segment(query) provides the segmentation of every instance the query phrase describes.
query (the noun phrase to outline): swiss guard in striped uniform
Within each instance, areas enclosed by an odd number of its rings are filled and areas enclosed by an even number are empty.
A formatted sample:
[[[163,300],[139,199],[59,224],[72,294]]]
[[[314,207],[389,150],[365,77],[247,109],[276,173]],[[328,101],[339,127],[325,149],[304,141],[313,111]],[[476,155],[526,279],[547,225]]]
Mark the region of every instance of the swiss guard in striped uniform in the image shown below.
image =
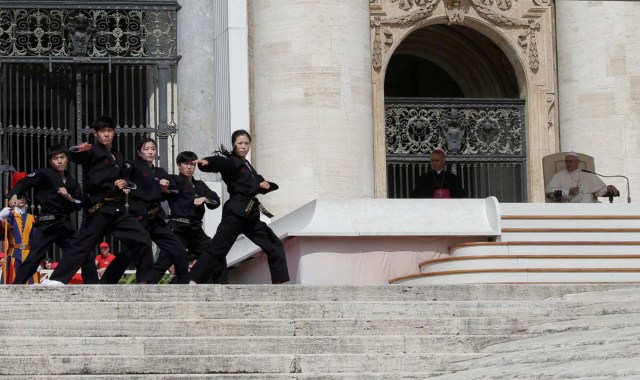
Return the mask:
[[[6,253],[6,257],[2,271],[2,284],[12,284],[16,274],[19,269],[21,264],[29,254],[30,246],[30,237],[35,221],[35,217],[27,212],[26,203],[26,196],[19,198],[17,206],[13,208],[6,207],[0,211],[0,221],[2,225],[4,242],[3,246]],[[13,188],[19,180],[26,177],[26,173],[21,172],[17,172],[12,175],[11,182]],[[36,274],[29,279],[28,283],[38,283],[38,275]]]

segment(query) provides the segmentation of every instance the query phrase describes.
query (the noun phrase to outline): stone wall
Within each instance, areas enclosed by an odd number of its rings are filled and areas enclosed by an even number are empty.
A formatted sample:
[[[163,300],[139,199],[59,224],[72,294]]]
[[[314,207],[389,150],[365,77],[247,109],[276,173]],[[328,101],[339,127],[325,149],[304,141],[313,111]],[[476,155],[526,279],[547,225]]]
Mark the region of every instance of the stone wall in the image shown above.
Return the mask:
[[[371,54],[369,36],[369,4],[363,1],[325,0],[319,2],[307,0],[275,1],[262,0],[249,2],[249,28],[252,129],[254,133],[253,162],[264,177],[279,184],[281,189],[264,198],[264,203],[277,216],[281,216],[316,198],[348,199],[374,197],[373,177],[371,79]]]
[[[627,1],[558,1],[557,6],[556,27],[557,31],[559,102],[561,150],[580,152],[594,156],[596,171],[604,175],[619,174],[630,177],[632,191],[640,187],[640,32],[636,21],[640,18],[640,3]],[[622,179],[606,179],[605,182],[615,184],[623,194],[616,202],[626,202],[626,182]]]

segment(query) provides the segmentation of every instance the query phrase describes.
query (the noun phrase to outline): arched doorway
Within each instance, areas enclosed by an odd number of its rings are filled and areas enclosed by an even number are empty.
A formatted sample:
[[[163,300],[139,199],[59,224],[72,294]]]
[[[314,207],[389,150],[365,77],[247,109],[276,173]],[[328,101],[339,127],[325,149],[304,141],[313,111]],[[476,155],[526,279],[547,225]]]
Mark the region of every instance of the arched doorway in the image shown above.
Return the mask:
[[[505,96],[512,102],[525,100],[523,119],[526,125],[526,175],[526,181],[522,185],[529,202],[544,202],[544,186],[542,172],[542,157],[559,150],[559,129],[556,103],[557,95],[556,54],[554,20],[554,2],[547,0],[521,0],[517,2],[462,0],[458,1],[442,0],[417,1],[371,0],[370,5],[370,30],[372,58],[374,173],[375,195],[379,198],[389,198],[385,124],[386,120],[385,93],[384,89],[388,67],[394,55],[405,54],[426,58],[416,53],[431,47],[429,60],[448,73],[468,98],[478,97],[487,100],[496,95],[477,95],[471,93],[495,92],[496,88],[505,88],[505,83],[498,78],[507,79],[507,87],[515,97]],[[409,48],[421,42],[418,37],[424,30],[438,34],[437,38],[426,41],[416,49]],[[471,81],[461,75],[466,73],[474,74]],[[463,72],[457,67],[467,67],[473,70]],[[487,63],[492,63],[493,70],[486,71]],[[438,58],[450,58],[444,62],[434,61]],[[513,89],[514,75],[519,83]],[[442,27],[428,29],[437,25]],[[415,39],[413,44],[406,43]]]
[[[470,197],[481,198],[492,195],[504,202],[521,202],[527,200],[526,186],[525,105],[516,74],[510,61],[495,43],[478,31],[459,25],[432,25],[414,31],[401,42],[391,57],[384,74],[385,132],[388,198],[407,198],[417,177],[427,170],[429,154],[434,148],[443,148],[447,153],[450,170],[459,175]]]

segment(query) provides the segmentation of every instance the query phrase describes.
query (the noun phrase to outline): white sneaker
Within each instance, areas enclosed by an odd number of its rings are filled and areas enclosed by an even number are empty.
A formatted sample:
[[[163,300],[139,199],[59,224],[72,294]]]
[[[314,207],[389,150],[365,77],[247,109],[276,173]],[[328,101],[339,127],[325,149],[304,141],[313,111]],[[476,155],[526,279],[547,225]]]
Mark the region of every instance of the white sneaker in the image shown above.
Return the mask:
[[[59,281],[47,279],[46,279],[40,283],[40,285],[45,286],[64,286],[65,284]]]

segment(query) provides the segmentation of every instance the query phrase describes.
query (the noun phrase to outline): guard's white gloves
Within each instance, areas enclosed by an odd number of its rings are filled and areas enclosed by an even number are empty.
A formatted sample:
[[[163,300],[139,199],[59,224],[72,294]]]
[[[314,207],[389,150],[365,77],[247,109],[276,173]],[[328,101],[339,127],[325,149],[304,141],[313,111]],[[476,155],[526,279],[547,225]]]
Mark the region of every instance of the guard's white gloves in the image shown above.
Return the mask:
[[[4,207],[0,212],[0,221],[4,222],[7,217],[11,214],[12,210],[12,208],[8,207]]]

